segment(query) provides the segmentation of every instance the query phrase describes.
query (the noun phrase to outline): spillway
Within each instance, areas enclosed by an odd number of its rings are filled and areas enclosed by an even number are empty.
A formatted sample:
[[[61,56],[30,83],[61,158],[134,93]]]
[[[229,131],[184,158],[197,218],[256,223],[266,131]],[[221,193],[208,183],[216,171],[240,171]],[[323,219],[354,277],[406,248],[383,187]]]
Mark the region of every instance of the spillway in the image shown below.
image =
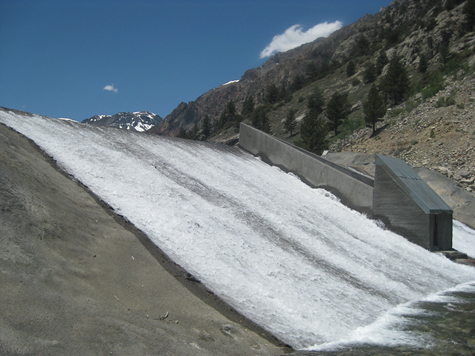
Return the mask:
[[[441,256],[427,251],[386,230],[377,222],[342,205],[334,196],[322,189],[312,189],[294,176],[283,172],[236,148],[148,135],[92,126],[71,121],[0,110],[0,121],[31,139],[58,162],[60,167],[80,181],[143,232],[165,253],[238,311],[296,349],[314,349],[343,342],[418,343],[405,335],[392,332],[388,316],[395,318],[402,309],[406,314],[412,303],[436,296],[450,288],[472,288],[475,293],[475,268],[456,264]],[[464,228],[463,236],[475,239],[474,231]],[[454,224],[455,240],[461,227]]]

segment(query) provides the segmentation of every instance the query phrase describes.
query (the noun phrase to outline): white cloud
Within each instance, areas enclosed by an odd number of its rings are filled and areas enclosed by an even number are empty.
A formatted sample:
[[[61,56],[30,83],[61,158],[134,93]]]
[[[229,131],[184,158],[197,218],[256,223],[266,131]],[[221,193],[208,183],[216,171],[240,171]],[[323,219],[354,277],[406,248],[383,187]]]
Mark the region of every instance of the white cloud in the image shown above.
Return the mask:
[[[118,91],[118,89],[114,87],[114,84],[110,85],[106,85],[103,89],[104,90],[111,91],[117,93]]]
[[[274,36],[272,41],[260,54],[260,58],[268,57],[277,52],[284,52],[314,40],[320,37],[326,37],[343,26],[342,22],[336,21],[332,23],[325,22],[318,24],[306,31],[302,31],[302,26],[297,24],[290,27],[282,34]]]

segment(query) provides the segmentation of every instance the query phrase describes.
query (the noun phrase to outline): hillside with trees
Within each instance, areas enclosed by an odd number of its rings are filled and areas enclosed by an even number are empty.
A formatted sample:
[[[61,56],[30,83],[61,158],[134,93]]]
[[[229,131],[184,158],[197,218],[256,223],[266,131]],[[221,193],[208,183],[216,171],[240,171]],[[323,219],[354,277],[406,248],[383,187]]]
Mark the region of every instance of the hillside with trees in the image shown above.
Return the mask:
[[[419,122],[433,122],[431,143],[440,139],[435,133],[442,130],[439,126],[457,126],[449,123],[463,116],[464,128],[455,131],[451,139],[473,142],[475,131],[473,115],[475,98],[472,87],[466,83],[473,82],[475,62],[475,0],[396,0],[376,14],[366,16],[325,38],[273,56],[261,67],[248,70],[240,80],[211,90],[188,104],[182,102],[152,133],[230,144],[238,143],[239,122],[244,122],[294,144],[316,153],[326,150],[355,150],[372,153],[377,149],[382,153],[404,158],[401,153],[407,152],[408,142],[403,137],[415,132]],[[426,158],[414,159],[411,163],[430,168],[445,167],[447,172],[463,170],[465,178],[459,177],[458,181],[467,180],[466,189],[475,189],[470,181],[475,175],[475,162],[473,151],[463,165],[454,166],[452,159],[438,160],[431,153],[439,150],[423,149],[427,142],[422,136],[411,139],[412,152],[423,150]],[[385,135],[401,123],[413,122],[413,127],[405,126],[406,131],[401,138],[397,134]],[[436,154],[453,157],[452,152]],[[450,88],[462,88],[456,92]]]

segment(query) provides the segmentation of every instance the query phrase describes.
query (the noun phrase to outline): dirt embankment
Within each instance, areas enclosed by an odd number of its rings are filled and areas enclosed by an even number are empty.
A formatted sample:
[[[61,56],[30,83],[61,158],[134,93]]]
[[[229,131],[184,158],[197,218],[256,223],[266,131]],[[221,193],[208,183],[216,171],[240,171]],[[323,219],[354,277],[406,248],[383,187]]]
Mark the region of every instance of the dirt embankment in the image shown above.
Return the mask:
[[[277,355],[287,351],[276,340],[227,306],[184,271],[170,261],[142,235],[98,202],[86,189],[54,168],[54,162],[49,161],[32,142],[4,126],[0,126],[0,355]]]

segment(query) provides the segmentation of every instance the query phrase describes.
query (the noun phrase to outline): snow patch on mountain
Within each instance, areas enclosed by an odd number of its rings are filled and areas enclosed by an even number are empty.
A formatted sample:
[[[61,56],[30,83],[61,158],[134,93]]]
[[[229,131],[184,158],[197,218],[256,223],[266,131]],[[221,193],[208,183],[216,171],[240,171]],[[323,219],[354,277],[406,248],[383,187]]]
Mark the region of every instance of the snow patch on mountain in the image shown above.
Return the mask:
[[[134,131],[142,132],[146,131],[159,124],[163,119],[159,115],[146,111],[139,111],[135,112],[123,112],[112,115],[96,115],[90,118],[83,120],[84,123],[100,126],[105,126]]]

